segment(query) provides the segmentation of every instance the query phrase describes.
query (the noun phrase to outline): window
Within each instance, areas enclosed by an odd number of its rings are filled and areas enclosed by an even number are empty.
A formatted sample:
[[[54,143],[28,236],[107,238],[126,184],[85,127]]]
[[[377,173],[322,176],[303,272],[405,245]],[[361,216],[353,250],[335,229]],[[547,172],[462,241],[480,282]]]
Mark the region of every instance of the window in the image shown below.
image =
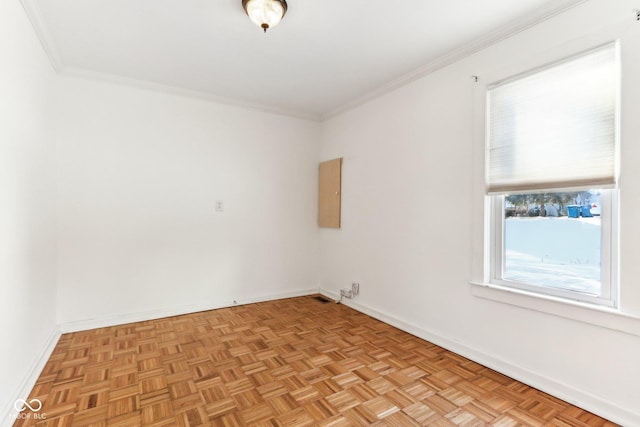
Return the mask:
[[[617,183],[618,95],[619,78],[617,45],[613,43],[538,70],[499,82],[489,87],[487,93],[487,127],[486,178],[492,218],[490,278],[495,284],[558,297],[611,306],[616,306],[615,232],[616,228]]]

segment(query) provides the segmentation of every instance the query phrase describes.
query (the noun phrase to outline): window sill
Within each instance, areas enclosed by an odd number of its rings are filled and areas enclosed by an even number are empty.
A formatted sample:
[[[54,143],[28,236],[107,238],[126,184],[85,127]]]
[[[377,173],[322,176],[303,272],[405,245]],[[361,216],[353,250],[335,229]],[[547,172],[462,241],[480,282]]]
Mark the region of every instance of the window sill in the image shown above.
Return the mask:
[[[606,307],[593,305],[529,292],[497,285],[471,281],[471,291],[474,296],[499,302],[569,319],[591,324],[637,336],[640,336],[640,317],[624,313],[618,310]]]

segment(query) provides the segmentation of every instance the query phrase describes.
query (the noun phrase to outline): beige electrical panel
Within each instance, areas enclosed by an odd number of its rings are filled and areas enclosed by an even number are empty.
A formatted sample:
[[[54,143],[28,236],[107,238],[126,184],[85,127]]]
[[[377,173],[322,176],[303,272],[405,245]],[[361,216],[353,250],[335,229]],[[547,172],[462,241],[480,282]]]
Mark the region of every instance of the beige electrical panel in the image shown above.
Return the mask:
[[[318,212],[318,223],[320,227],[331,228],[340,228],[341,224],[341,174],[342,158],[338,158],[320,163],[319,172],[319,189]]]

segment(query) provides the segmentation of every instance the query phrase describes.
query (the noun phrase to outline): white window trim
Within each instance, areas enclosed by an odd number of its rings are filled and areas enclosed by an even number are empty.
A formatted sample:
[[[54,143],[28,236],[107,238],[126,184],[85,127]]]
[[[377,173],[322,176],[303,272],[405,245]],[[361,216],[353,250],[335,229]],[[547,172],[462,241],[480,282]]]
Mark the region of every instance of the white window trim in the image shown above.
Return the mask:
[[[594,325],[640,337],[640,317],[621,312],[617,309],[591,304],[584,303],[526,291],[477,281],[470,281],[471,292],[473,296],[560,317]]]
[[[490,236],[491,222],[486,210],[490,208],[490,197],[486,195],[486,189],[484,184],[485,172],[485,125],[486,89],[488,84],[525,71],[537,66],[567,57],[597,44],[604,44],[621,36],[617,27],[596,36],[581,38],[550,48],[527,52],[514,60],[502,62],[498,65],[490,65],[482,70],[470,80],[473,90],[473,102],[472,115],[474,142],[472,146],[473,164],[473,189],[472,211],[477,213],[471,216],[473,233],[472,244],[472,261],[470,291],[474,297],[585,323],[633,335],[640,336],[640,316],[621,311],[619,302],[617,309],[547,296],[505,287],[490,283],[490,256],[485,246]],[[619,272],[619,265],[614,265],[612,271]],[[616,249],[618,245],[617,239],[612,244]],[[620,262],[617,256],[615,263]],[[612,234],[617,238],[617,232]],[[613,282],[618,284],[618,278]]]
[[[489,283],[508,288],[515,288],[533,293],[611,307],[617,307],[618,299],[616,281],[610,274],[617,269],[612,267],[617,266],[617,252],[611,242],[616,238],[614,233],[617,229],[617,210],[612,205],[611,194],[618,192],[616,188],[605,193],[602,201],[601,252],[601,294],[597,296],[589,295],[583,293],[505,279],[503,277],[505,258],[504,244],[505,230],[504,200],[502,195],[490,195],[490,202],[485,205],[485,214],[489,219],[488,225],[490,230],[489,238],[485,240],[485,253],[489,254]],[[528,77],[574,60],[580,60],[586,55],[601,52],[604,47],[609,51],[613,49],[619,61],[619,43],[614,41],[587,50],[582,53],[570,55],[561,59],[548,62],[542,66],[538,66],[514,75],[517,80],[523,76]],[[489,137],[489,128],[487,122],[489,91],[497,84],[493,82],[484,88],[485,112],[483,119],[485,126],[485,136],[483,145],[486,149]],[[619,147],[620,85],[618,81],[618,103],[615,118],[617,122],[615,137],[617,141],[614,147]],[[543,191],[549,192],[567,190],[571,189],[561,189],[549,188]],[[485,157],[485,169],[489,158]],[[508,76],[507,81],[514,78]]]
[[[503,196],[487,196],[491,199],[486,214],[491,220],[491,232],[485,249],[491,256],[489,262],[489,280],[491,284],[507,288],[514,288],[536,294],[540,294],[568,300],[616,308],[618,302],[617,269],[618,261],[617,238],[618,222],[617,195],[618,191],[614,189],[604,192],[600,198],[602,211],[601,220],[601,284],[603,292],[599,297],[556,288],[544,287],[517,281],[506,280],[502,278],[505,259],[504,248],[504,227],[505,221]],[[549,192],[559,191],[561,190],[550,190]]]

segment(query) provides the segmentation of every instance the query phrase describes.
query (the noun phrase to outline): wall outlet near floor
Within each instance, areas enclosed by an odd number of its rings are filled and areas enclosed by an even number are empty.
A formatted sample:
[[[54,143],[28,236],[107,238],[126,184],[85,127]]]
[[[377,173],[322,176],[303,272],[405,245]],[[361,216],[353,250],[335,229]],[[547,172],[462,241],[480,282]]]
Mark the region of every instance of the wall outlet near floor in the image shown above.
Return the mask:
[[[222,200],[216,200],[215,203],[215,212],[216,212],[220,213],[224,211],[224,204]]]
[[[352,290],[342,289],[340,291],[340,296],[346,298],[350,299],[353,297]]]
[[[357,282],[352,282],[351,289],[341,289],[340,292],[341,299],[344,298],[351,299],[357,295],[359,294],[359,283]]]

